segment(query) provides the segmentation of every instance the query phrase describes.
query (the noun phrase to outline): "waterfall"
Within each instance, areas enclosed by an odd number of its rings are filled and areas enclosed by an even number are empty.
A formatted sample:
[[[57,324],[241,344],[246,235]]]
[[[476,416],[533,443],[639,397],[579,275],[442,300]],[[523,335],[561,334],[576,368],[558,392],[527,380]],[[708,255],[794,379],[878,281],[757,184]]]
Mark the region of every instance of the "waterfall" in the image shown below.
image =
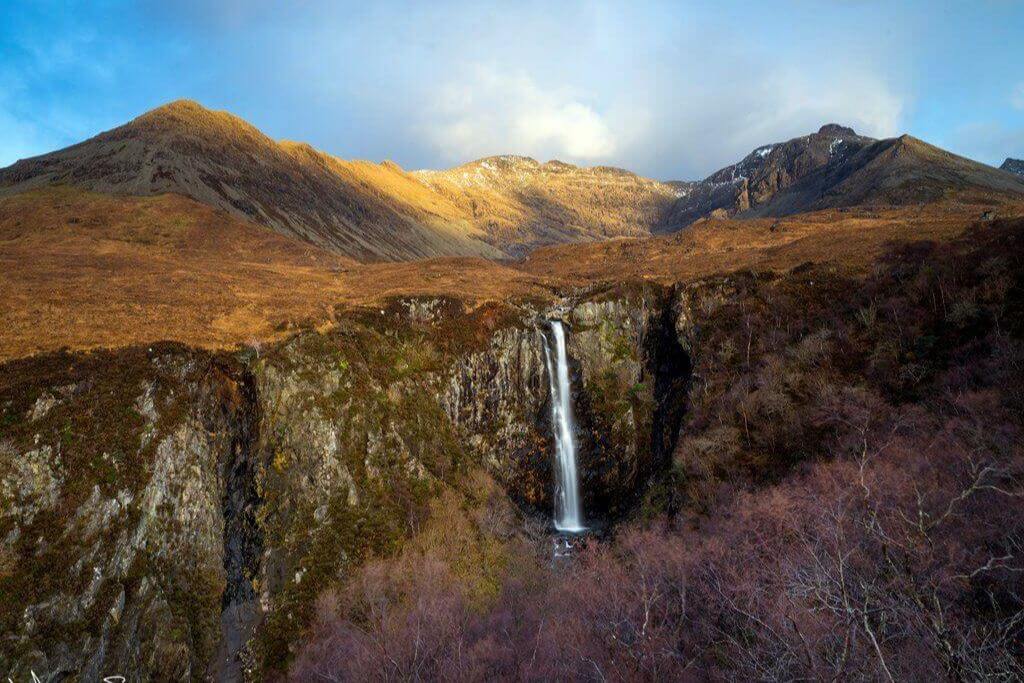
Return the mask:
[[[546,368],[548,372],[551,399],[552,425],[556,450],[556,480],[554,522],[557,530],[571,533],[585,531],[580,500],[576,456],[575,425],[572,411],[571,394],[564,330],[561,321],[555,320],[550,322],[554,343],[554,349],[545,336],[544,348]],[[552,349],[555,355],[553,363]]]

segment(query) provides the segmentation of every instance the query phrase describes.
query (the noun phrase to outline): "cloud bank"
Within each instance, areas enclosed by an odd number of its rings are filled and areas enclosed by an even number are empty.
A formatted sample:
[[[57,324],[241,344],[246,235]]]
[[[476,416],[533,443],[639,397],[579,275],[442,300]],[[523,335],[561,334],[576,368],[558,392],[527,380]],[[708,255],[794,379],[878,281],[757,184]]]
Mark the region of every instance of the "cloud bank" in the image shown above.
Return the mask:
[[[427,120],[421,124],[424,133],[441,157],[455,163],[494,154],[512,152],[546,159],[597,160],[611,158],[616,152],[616,137],[604,117],[567,87],[543,89],[525,72],[505,73],[491,66],[478,65],[461,79],[443,84],[428,111]]]
[[[588,164],[612,164],[651,170],[665,178],[698,178],[747,154],[757,146],[812,132],[825,123],[836,122],[851,126],[864,135],[883,137],[898,134],[906,103],[885,80],[876,75],[858,70],[819,79],[794,69],[779,69],[753,73],[753,83],[739,90],[708,84],[689,86],[682,80],[679,88],[638,97],[635,92],[585,92],[563,84],[541,86],[528,72],[503,71],[492,65],[475,65],[458,79],[445,82],[429,99],[419,129],[438,157],[452,164],[491,155],[509,153]],[[712,81],[727,80],[730,74],[704,72]]]

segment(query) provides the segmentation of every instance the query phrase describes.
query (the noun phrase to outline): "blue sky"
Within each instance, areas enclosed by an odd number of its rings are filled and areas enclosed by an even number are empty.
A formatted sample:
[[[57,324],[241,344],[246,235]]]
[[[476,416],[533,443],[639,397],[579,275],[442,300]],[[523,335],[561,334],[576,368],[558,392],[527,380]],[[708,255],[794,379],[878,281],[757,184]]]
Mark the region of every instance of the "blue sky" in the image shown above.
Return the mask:
[[[378,2],[261,1],[21,2],[5,0],[0,8],[0,166],[82,140],[170,100],[185,97],[240,115],[273,137],[301,140],[344,158],[391,159],[407,168],[442,167],[490,154],[515,153],[587,164],[611,164],[663,179],[702,177],[760,145],[807,133],[828,121],[845,123],[876,137],[907,132],[959,153],[996,165],[1006,156],[1024,157],[1024,3],[1011,0],[894,3],[863,0],[748,2]]]

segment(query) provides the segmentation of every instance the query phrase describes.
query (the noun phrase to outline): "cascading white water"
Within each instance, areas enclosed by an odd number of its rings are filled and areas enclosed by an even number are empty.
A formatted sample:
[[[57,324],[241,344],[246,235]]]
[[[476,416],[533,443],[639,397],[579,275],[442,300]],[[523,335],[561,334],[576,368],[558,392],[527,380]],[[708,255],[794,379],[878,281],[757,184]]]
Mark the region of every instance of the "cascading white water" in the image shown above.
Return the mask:
[[[573,533],[585,531],[579,492],[576,456],[575,427],[572,409],[570,384],[564,330],[561,321],[553,320],[551,324],[555,356],[553,360],[551,345],[545,336],[544,352],[550,387],[552,411],[552,422],[556,451],[556,481],[554,523],[559,531]]]

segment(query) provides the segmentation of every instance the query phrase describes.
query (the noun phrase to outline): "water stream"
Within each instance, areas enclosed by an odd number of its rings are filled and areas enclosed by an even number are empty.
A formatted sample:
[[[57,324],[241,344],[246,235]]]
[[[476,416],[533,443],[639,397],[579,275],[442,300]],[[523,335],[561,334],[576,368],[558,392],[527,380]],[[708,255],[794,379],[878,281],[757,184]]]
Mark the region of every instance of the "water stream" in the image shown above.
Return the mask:
[[[553,344],[545,337],[544,349],[551,394],[552,426],[556,450],[556,483],[554,513],[554,525],[560,532],[579,533],[585,530],[579,487],[577,467],[577,453],[571,391],[564,329],[561,321],[555,320],[550,322]]]

